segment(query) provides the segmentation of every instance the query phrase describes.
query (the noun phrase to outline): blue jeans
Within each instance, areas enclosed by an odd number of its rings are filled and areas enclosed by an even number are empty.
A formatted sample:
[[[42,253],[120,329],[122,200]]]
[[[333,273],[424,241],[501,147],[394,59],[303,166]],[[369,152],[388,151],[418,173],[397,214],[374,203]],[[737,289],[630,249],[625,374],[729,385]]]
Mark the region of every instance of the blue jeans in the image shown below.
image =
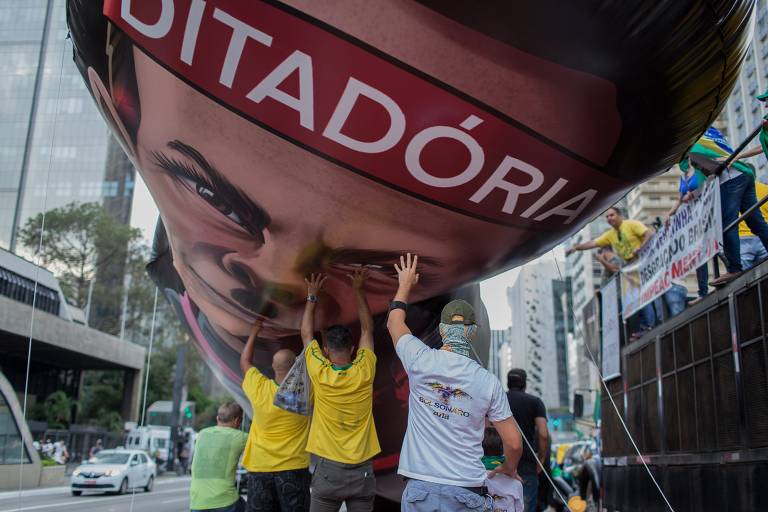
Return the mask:
[[[493,511],[493,499],[489,496],[483,496],[462,487],[432,483],[420,480],[409,479],[404,490],[401,505],[401,512],[430,512],[434,511],[457,512],[467,511],[480,512]]]
[[[648,330],[652,328],[656,325],[656,316],[653,303],[649,303],[641,308],[637,313],[639,320],[639,331],[644,331]]]
[[[518,474],[523,479],[523,484],[524,512],[536,512],[537,508],[538,492],[538,476],[535,470],[523,469],[518,468]]]
[[[754,266],[766,259],[768,259],[768,252],[760,239],[755,236],[745,236],[740,238],[740,253],[742,268],[745,270]]]
[[[708,293],[708,267],[707,263],[703,263],[702,265],[698,267],[696,271],[698,286],[698,297],[705,297]]]
[[[662,298],[667,307],[669,318],[671,318],[681,313],[685,309],[687,302],[687,294],[688,292],[686,287],[678,284],[673,284],[671,288],[662,295]]]
[[[740,213],[745,211],[758,202],[754,184],[754,177],[748,174],[742,173],[741,175],[731,179],[720,185],[722,222],[724,228],[737,219]],[[741,259],[738,226],[723,233],[724,252],[727,262],[726,268],[729,273],[739,272],[743,270]],[[761,210],[757,209],[744,219],[748,227],[761,241],[764,247],[768,248],[768,224],[764,219]]]

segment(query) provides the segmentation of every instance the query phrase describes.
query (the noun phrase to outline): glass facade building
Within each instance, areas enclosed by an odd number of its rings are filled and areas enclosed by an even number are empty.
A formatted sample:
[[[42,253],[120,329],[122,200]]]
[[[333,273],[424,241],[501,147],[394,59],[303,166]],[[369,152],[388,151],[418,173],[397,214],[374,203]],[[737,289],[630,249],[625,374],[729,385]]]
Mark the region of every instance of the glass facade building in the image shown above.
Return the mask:
[[[72,59],[72,44],[67,38],[67,32],[64,0],[0,0],[0,247],[17,250],[13,234],[31,216],[73,202],[99,202],[124,223],[129,223],[135,172],[129,161],[113,138],[98,111]]]

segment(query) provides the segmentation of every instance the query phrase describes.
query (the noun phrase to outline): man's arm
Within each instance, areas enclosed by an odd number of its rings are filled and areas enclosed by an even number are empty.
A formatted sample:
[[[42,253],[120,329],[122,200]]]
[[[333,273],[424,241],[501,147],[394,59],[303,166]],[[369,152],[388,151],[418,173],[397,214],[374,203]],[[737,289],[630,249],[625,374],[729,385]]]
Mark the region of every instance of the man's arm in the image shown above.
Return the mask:
[[[361,331],[360,339],[358,348],[373,351],[374,347],[373,330],[373,320],[366,298],[364,288],[364,284],[368,276],[368,270],[364,268],[355,271],[353,275],[349,275],[351,280],[357,306]]]
[[[417,255],[412,256],[409,252],[406,257],[400,256],[400,267],[396,263],[394,266],[398,276],[399,287],[393,301],[403,302],[407,304],[409,295],[412,288],[418,283],[419,275],[416,271],[418,259]],[[412,332],[405,323],[406,315],[405,310],[397,308],[390,311],[387,320],[387,327],[395,347],[401,337]]]
[[[619,271],[619,266],[613,263],[607,258],[602,254],[597,256],[597,259],[601,264],[608,272],[615,273]]]
[[[593,249],[600,246],[593,240],[586,242],[577,244],[573,246],[566,251],[566,257],[572,254],[576,251],[581,251]]]
[[[514,417],[510,416],[508,419],[493,423],[501,438],[503,446],[505,460],[503,464],[497,467],[489,473],[489,478],[493,478],[497,474],[503,474],[516,479],[521,480],[517,473],[517,467],[523,451],[522,438]]]
[[[257,319],[253,325],[249,337],[241,354],[239,363],[241,370],[244,376],[253,365],[252,364],[255,342],[255,341],[262,327],[263,319]]]
[[[763,146],[756,146],[738,155],[734,160],[735,161],[743,158],[747,158],[759,155],[763,152],[762,147]]]
[[[311,274],[309,278],[304,279],[307,286],[307,292],[308,294],[302,319],[300,331],[303,346],[307,347],[314,337],[314,315],[317,303],[319,299],[318,295],[328,276],[321,274]]]
[[[649,227],[645,226],[647,228],[643,234],[643,238],[641,243],[639,247],[634,250],[634,256],[637,256],[638,254],[647,244],[653,237],[655,234],[655,230]]]
[[[543,466],[546,466],[546,462],[549,455],[549,436],[546,417],[535,417],[535,423],[537,432],[538,446],[538,451],[537,455]],[[537,472],[541,469],[538,466]]]

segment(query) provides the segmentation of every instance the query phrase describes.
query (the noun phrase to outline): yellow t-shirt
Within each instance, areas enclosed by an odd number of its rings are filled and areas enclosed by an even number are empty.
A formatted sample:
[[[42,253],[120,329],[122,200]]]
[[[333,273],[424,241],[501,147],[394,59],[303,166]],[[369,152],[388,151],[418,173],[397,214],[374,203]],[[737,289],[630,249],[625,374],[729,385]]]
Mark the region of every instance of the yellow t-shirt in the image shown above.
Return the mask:
[[[266,472],[283,471],[306,468],[309,466],[309,454],[306,449],[309,421],[307,416],[291,413],[277,407],[273,403],[278,386],[275,381],[264,376],[255,367],[251,367],[245,374],[242,387],[253,408],[253,419],[243,457],[242,463],[245,469],[251,472]]]
[[[308,374],[312,383],[314,395],[314,409],[307,447],[307,451],[333,461],[350,464],[356,464],[370,459],[381,451],[372,414],[373,392],[373,383],[375,375],[376,357],[371,350],[359,349],[356,357],[350,365],[342,368],[335,367],[324,355],[317,341],[313,340],[305,351]]]
[[[632,220],[623,220],[619,227],[619,231],[613,228],[609,229],[593,241],[600,247],[604,247],[611,246],[616,254],[624,260],[627,261],[633,257],[634,251],[642,245],[643,237],[649,228],[641,222]]]
[[[768,185],[756,181],[755,184],[756,193],[758,201],[766,195],[768,194]],[[755,236],[748,227],[745,221],[739,222],[739,236],[743,237],[746,236]],[[768,201],[760,207],[763,217],[768,220]]]

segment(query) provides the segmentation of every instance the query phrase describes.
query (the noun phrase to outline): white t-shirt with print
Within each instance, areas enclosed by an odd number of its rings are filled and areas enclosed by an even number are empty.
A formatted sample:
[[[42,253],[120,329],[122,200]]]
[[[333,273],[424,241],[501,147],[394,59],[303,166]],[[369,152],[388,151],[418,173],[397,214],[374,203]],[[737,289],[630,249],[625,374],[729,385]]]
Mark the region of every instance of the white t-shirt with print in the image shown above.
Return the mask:
[[[493,499],[493,512],[524,512],[524,496],[522,483],[518,480],[502,474],[498,474],[491,478],[486,479],[485,484],[488,489],[488,493]]]
[[[398,473],[406,477],[435,483],[465,487],[482,486],[487,473],[481,460],[486,415],[493,421],[501,421],[512,416],[507,398],[498,379],[472,359],[453,352],[431,349],[413,335],[408,334],[401,337],[396,345],[396,351],[409,377],[409,408],[407,429],[401,451]]]

